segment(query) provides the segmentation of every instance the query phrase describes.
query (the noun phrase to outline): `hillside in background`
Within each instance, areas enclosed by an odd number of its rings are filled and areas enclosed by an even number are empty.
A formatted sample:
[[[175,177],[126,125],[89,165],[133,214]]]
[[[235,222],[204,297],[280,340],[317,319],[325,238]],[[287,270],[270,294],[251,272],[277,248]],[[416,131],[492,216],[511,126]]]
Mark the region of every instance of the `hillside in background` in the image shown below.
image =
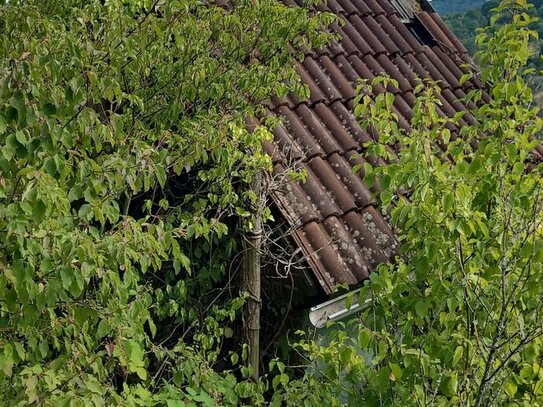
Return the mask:
[[[446,15],[440,12],[440,13],[445,21],[466,47],[471,55],[475,55],[476,47],[475,41],[477,33],[477,29],[487,26],[489,21],[489,17],[486,6],[490,3],[486,3],[484,9],[481,7],[451,14]]]
[[[444,20],[466,47],[471,56],[475,56],[477,50],[476,39],[478,33],[478,29],[490,25],[490,17],[493,9],[499,4],[499,0],[478,1],[452,0],[435,0],[430,3],[441,14]],[[533,41],[532,47],[535,51],[535,55],[531,59],[530,63],[536,70],[536,74],[530,75],[531,85],[535,92],[535,98],[539,105],[543,107],[543,75],[540,74],[543,69],[542,55],[543,45],[543,0],[528,0],[533,6],[528,13],[539,18],[531,28],[535,30],[539,34],[539,38]],[[446,11],[456,8],[458,10],[461,4],[468,8],[468,4],[479,4],[477,8],[466,9],[460,12],[447,13]],[[497,26],[504,23],[506,21],[498,21]]]
[[[460,1],[448,0],[433,0],[432,4],[436,10],[440,13],[445,21],[467,48],[472,57],[475,54],[476,48],[475,40],[477,35],[477,29],[488,26],[492,9],[498,5],[499,0],[482,1],[484,2],[458,0]],[[532,63],[537,69],[543,69],[540,56],[542,48],[543,28],[543,0],[529,0],[534,6],[529,13],[536,16],[540,19],[531,27],[539,33],[539,40],[532,45],[538,50],[537,55],[533,58]],[[444,9],[450,9],[464,3],[479,4],[479,7],[450,14],[443,12],[441,7],[447,5]]]
[[[486,3],[486,0],[432,0],[431,3],[435,10],[439,12],[443,16],[454,13],[464,12],[466,11],[480,8],[482,4]]]

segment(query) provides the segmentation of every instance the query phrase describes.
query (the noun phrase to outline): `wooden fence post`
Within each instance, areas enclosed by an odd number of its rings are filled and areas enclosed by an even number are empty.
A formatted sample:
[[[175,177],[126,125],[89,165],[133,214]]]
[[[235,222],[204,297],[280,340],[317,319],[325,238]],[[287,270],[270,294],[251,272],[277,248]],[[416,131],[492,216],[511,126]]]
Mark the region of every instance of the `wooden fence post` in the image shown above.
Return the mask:
[[[262,218],[260,212],[265,199],[262,193],[262,175],[260,172],[255,175],[251,186],[257,197],[255,212],[256,218],[252,230],[246,231],[243,237],[243,247],[244,251],[242,269],[242,287],[243,291],[248,293],[247,304],[246,302],[244,317],[246,342],[249,346],[248,365],[252,368],[253,378],[256,382],[259,377],[260,353],[260,321],[261,299],[261,268],[260,253],[262,242]]]

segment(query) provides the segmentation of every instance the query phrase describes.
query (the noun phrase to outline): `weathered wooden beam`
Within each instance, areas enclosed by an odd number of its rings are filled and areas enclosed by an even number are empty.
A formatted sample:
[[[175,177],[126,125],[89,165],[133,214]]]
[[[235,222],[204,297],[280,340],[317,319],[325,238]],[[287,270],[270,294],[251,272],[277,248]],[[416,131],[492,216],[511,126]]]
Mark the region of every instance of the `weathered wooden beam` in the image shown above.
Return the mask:
[[[260,214],[262,207],[265,203],[262,194],[262,174],[256,174],[251,186],[257,197],[255,216],[255,221],[252,230],[246,231],[243,237],[243,247],[244,251],[242,269],[242,290],[248,294],[247,302],[245,307],[244,318],[246,342],[249,347],[248,364],[252,370],[253,378],[256,382],[259,378],[260,352],[260,321],[261,299],[261,265],[260,256],[262,241],[262,218]]]

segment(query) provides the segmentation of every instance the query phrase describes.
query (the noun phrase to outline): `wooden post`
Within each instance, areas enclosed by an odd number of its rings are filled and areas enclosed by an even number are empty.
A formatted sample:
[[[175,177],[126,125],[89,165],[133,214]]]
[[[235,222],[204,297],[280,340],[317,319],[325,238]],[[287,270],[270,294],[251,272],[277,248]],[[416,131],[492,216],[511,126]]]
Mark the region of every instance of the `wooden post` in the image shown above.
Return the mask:
[[[259,377],[260,353],[260,325],[261,291],[260,250],[262,242],[262,221],[260,213],[264,199],[262,196],[262,174],[256,173],[251,187],[257,196],[256,209],[255,213],[256,217],[254,226],[252,230],[245,232],[243,239],[243,245],[244,251],[242,269],[242,287],[243,291],[248,293],[248,296],[244,314],[245,331],[246,341],[249,347],[248,364],[252,369],[253,374],[253,378],[256,382]]]

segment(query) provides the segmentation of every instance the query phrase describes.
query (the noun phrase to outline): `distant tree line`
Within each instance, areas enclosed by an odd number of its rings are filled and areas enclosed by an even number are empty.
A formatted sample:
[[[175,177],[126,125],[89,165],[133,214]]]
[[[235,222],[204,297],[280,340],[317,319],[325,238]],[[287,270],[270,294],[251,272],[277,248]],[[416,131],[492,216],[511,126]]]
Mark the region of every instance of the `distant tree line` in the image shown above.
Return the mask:
[[[455,2],[435,1],[431,4],[442,14],[444,19],[449,26],[464,44],[472,56],[475,55],[476,47],[475,39],[478,33],[477,29],[488,26],[490,23],[491,10],[498,6],[499,1],[495,0],[485,1],[480,7],[447,15],[447,10],[453,7],[458,8],[463,1]],[[531,15],[539,19],[532,24],[532,29],[539,34],[539,39],[535,40],[533,44],[534,50],[536,51],[530,61],[533,66],[539,70],[543,69],[543,65],[541,61],[541,52],[543,39],[543,23],[541,19],[543,16],[543,0],[532,0],[528,2],[534,6],[529,10]],[[453,3],[448,6],[445,6],[449,3]],[[505,19],[501,24],[506,23]]]
[[[479,8],[483,4],[485,3],[485,0],[434,0],[430,2],[436,10],[442,15],[446,15],[454,13],[461,13],[475,8]]]

